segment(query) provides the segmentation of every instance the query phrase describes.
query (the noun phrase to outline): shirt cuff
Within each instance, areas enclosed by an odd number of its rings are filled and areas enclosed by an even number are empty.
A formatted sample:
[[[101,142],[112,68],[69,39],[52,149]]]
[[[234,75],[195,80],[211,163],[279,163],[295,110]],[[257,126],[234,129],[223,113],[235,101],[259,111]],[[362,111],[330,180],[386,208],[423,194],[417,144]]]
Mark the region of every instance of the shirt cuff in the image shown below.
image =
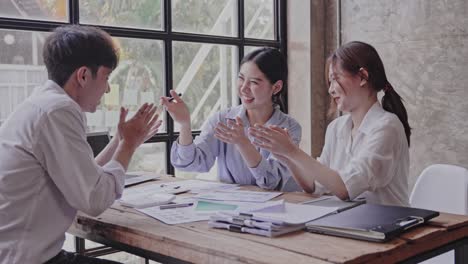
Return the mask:
[[[177,154],[181,160],[192,160],[194,159],[195,149],[195,145],[193,142],[189,145],[179,145],[178,140],[175,142],[176,146],[176,150]]]
[[[348,192],[349,199],[352,200],[356,198],[363,193],[366,189],[367,183],[363,183],[360,176],[359,178],[358,175],[353,175],[353,173],[351,172],[342,171],[338,171],[338,173],[343,180],[345,186]]]
[[[252,173],[254,176],[255,178],[255,175],[265,175],[267,170],[269,166],[268,162],[263,156],[259,164],[255,167],[253,167],[249,168]]]
[[[313,194],[319,195],[323,195],[327,193],[328,191],[324,186],[317,181],[314,181],[315,186],[315,190],[314,190]]]
[[[263,157],[262,158],[259,164],[255,167],[249,168],[251,172],[257,183],[257,185],[263,188],[270,189],[276,188],[277,184],[277,183],[272,186],[272,182],[267,180],[268,171],[270,166],[268,160]],[[259,181],[260,182],[262,183],[260,185]]]
[[[118,161],[112,160],[102,166],[103,172],[110,175],[114,178],[115,184],[116,199],[119,199],[122,195],[124,187],[125,181],[125,169]]]

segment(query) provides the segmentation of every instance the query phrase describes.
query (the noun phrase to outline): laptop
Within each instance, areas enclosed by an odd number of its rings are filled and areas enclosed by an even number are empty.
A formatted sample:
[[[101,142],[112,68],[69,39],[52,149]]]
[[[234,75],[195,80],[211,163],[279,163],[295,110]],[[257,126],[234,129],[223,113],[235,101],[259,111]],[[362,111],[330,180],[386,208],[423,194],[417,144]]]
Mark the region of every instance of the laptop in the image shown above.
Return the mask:
[[[90,146],[92,149],[94,157],[96,157],[107,145],[110,141],[110,136],[108,132],[106,131],[102,131],[104,132],[93,132],[87,133],[87,141]]]
[[[104,131],[102,132],[93,132],[87,133],[87,141],[91,148],[93,152],[95,158],[107,145],[110,141],[110,136],[108,131]],[[125,181],[125,187],[129,187],[135,185],[145,182],[158,179],[159,175],[151,174],[142,175],[141,173],[134,172],[132,173],[127,173]]]

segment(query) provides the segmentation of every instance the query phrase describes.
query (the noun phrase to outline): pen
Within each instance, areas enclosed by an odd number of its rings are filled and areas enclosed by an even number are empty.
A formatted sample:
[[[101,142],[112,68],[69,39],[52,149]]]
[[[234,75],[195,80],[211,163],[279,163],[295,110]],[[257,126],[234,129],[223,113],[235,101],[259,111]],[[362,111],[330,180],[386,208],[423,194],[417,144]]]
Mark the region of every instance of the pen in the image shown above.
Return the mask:
[[[193,203],[178,203],[180,204],[175,204],[161,205],[160,208],[161,210],[166,209],[179,208],[184,207],[188,207],[193,205]]]
[[[158,106],[158,108],[156,112],[156,113],[159,117],[164,110],[165,108],[163,105],[159,105],[161,106]],[[168,100],[170,102],[171,102],[176,98],[172,97],[169,97]],[[182,97],[182,93],[178,93],[179,98],[181,95]],[[162,185],[161,187],[163,187]]]
[[[271,232],[270,231],[253,228],[249,228],[243,227],[239,225],[234,224],[218,223],[220,222],[209,221],[208,223],[210,227],[217,228],[226,229],[232,232],[244,233],[248,233],[257,235],[266,236],[271,236]]]
[[[172,97],[171,97],[167,100],[170,102],[174,100],[176,98]],[[182,97],[182,93],[178,93],[179,98],[181,95]]]
[[[162,188],[167,187],[175,189],[178,189],[182,187],[180,185],[174,186],[173,186],[166,184],[161,184],[160,187]]]

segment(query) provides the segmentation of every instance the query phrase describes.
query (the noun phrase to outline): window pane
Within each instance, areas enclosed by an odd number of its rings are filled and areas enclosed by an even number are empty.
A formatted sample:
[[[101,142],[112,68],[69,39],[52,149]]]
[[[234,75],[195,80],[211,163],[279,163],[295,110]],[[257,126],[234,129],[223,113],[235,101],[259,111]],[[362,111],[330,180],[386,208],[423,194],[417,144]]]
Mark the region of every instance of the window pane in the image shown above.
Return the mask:
[[[172,0],[172,21],[173,27],[172,31],[202,34],[212,35],[233,36],[237,36],[237,27],[238,23],[237,14],[237,0],[208,0],[202,1]]]
[[[31,1],[21,0],[2,0],[0,3],[0,17],[5,17],[25,19],[43,20],[58,21],[68,21],[68,9],[67,0],[37,0]]]
[[[223,45],[201,44],[182,42],[173,42],[173,78],[176,91],[182,93],[182,97],[187,104],[191,113],[192,129],[199,130],[206,119],[219,110],[238,104],[236,84],[236,78],[238,70],[238,49],[234,46]],[[178,124],[174,124],[176,131],[180,130]]]
[[[129,27],[151,29],[155,29],[159,30],[163,28],[163,6],[161,0],[140,0],[136,1],[120,0],[103,0],[99,1],[93,0],[80,0],[80,22],[87,24],[105,25],[119,27]]]
[[[105,94],[95,113],[87,113],[88,127],[90,131],[111,131],[114,133],[119,119],[120,107],[123,106],[129,109],[129,113],[127,118],[131,117],[144,102],[159,104],[159,99],[164,93],[164,75],[163,42],[158,40],[128,39],[130,38],[114,38],[120,47],[120,62],[118,66],[111,75],[109,81],[111,88],[109,93]],[[165,127],[161,127],[159,132],[165,131]]]
[[[47,80],[47,73],[42,58],[42,48],[48,33],[43,33],[28,31],[0,30],[0,98],[2,98],[0,105],[0,124],[4,121],[22,101],[28,97],[35,87],[43,83]]]
[[[244,16],[245,20],[244,23],[245,27],[244,34],[246,38],[267,39],[272,40],[275,38],[274,33],[274,0],[245,0],[244,12]]]
[[[245,55],[257,49],[262,48],[261,46],[245,46],[244,49],[244,55]]]
[[[166,143],[145,143],[140,146],[136,151],[132,158],[131,162],[129,165],[128,171],[143,171],[159,173],[166,174],[166,156],[165,152],[166,148]]]

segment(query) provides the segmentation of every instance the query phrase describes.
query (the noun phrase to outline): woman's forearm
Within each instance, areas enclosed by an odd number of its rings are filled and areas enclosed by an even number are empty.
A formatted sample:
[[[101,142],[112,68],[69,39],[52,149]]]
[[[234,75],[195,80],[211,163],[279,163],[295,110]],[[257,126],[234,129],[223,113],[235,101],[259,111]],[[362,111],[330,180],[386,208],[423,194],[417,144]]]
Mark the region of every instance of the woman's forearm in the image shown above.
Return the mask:
[[[314,192],[315,188],[315,180],[310,173],[308,175],[305,171],[303,164],[306,164],[308,159],[311,157],[309,156],[299,148],[290,155],[282,156],[281,155],[281,159],[289,169],[291,172],[293,177],[300,187],[306,192],[310,193]],[[303,160],[297,163],[298,159]]]
[[[291,170],[296,181],[306,192],[313,192],[315,189],[315,181],[317,181],[339,198],[345,200],[349,198],[348,193],[343,181],[337,172],[322,164],[298,148],[298,149],[287,156],[287,165]]]
[[[261,155],[253,145],[249,142],[248,142],[244,144],[240,144],[236,145],[236,146],[244,160],[249,168],[254,168],[258,166],[262,159]]]
[[[191,125],[189,124],[190,125],[185,125],[181,127],[178,142],[181,145],[188,145],[192,144],[193,140],[192,134],[191,131]]]

